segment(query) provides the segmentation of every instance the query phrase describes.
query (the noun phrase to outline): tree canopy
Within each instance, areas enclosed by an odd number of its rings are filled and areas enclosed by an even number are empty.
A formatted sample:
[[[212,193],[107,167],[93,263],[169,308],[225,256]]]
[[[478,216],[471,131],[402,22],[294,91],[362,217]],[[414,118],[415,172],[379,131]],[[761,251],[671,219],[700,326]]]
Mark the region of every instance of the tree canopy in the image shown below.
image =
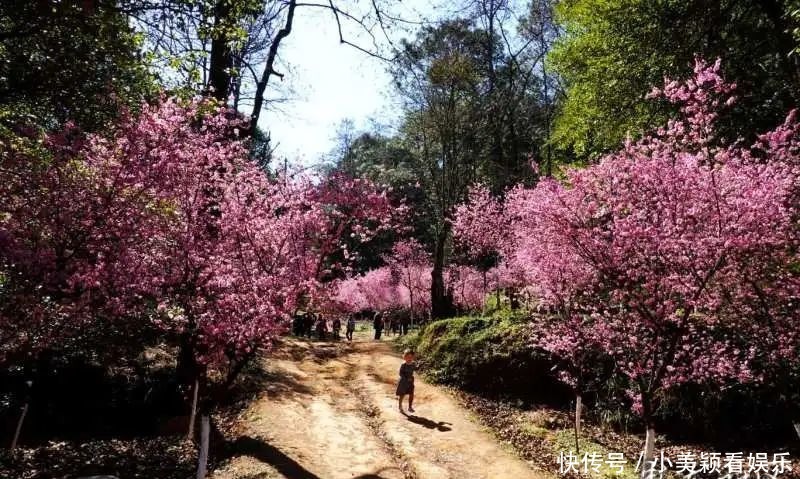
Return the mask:
[[[663,122],[672,111],[667,104],[645,101],[650,85],[659,83],[665,76],[682,77],[689,73],[695,57],[721,58],[726,66],[727,78],[741,87],[742,96],[721,126],[720,133],[734,140],[740,136],[752,137],[753,131],[762,131],[776,125],[790,108],[798,104],[798,83],[800,76],[792,33],[795,26],[782,1],[722,1],[716,2],[659,0],[655,1],[568,0],[557,4],[557,20],[565,31],[549,55],[549,61],[564,83],[566,92],[555,122],[554,143],[564,150],[572,150],[583,160],[617,148],[626,137],[639,137],[650,128]]]

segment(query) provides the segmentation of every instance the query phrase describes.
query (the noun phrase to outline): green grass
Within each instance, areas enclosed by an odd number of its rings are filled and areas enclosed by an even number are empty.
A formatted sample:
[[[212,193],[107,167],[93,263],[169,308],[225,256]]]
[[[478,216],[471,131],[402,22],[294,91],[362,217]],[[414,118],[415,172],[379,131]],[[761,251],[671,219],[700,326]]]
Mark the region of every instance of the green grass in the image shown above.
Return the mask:
[[[549,430],[543,427],[533,424],[525,422],[527,423],[521,423],[520,428],[522,432],[533,439],[538,440],[542,440],[547,438],[549,434]]]
[[[622,474],[615,468],[610,467],[606,462],[609,452],[620,452],[615,450],[609,449],[582,436],[578,441],[579,447],[579,454],[575,454],[580,458],[583,458],[584,454],[597,454],[600,459],[599,473],[589,469],[588,476],[595,478],[606,478],[637,479],[639,476],[635,469],[637,458],[625,457],[628,462],[624,464],[624,468]],[[570,429],[565,429],[553,432],[551,439],[553,446],[553,453],[555,457],[560,453],[566,453],[570,452],[575,453],[575,441],[574,430]],[[583,463],[579,467],[583,472]]]
[[[461,316],[432,322],[425,325],[419,330],[399,339],[396,343],[399,349],[409,348],[415,350],[422,373],[431,381],[457,387],[468,391],[485,393],[525,401],[549,403],[564,399],[564,388],[551,374],[552,363],[544,352],[532,346],[528,314],[522,310],[511,311],[507,307],[485,316]]]

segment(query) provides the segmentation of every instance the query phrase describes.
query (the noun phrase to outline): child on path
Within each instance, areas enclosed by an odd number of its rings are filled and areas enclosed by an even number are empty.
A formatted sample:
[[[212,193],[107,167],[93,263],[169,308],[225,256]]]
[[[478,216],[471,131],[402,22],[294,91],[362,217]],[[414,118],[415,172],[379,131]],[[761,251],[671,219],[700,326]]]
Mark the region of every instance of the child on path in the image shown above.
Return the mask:
[[[400,378],[397,386],[396,393],[398,397],[398,406],[401,413],[405,414],[402,403],[405,395],[408,395],[408,411],[414,413],[413,405],[414,395],[414,372],[416,367],[414,363],[415,354],[412,350],[406,349],[403,354],[404,363],[400,366],[399,373]]]

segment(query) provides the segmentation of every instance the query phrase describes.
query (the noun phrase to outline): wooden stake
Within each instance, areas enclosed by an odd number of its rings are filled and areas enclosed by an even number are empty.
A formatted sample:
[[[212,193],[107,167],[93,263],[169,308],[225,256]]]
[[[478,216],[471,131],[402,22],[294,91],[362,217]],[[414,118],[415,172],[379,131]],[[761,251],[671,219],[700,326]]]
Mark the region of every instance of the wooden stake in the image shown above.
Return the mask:
[[[200,447],[198,457],[198,467],[196,479],[205,479],[208,459],[210,426],[209,417],[206,415],[201,415],[201,436]]]
[[[581,428],[582,397],[579,393],[576,395],[575,418],[575,434],[576,454],[580,453],[579,448],[579,440]]]
[[[199,381],[200,380],[196,379],[194,385],[193,398],[190,415],[187,436],[190,441],[193,437],[196,414],[198,399]]]
[[[16,427],[15,433],[10,447],[10,451],[12,452],[16,449],[19,437],[21,432],[22,426],[28,410],[29,403],[25,402],[24,406]]]

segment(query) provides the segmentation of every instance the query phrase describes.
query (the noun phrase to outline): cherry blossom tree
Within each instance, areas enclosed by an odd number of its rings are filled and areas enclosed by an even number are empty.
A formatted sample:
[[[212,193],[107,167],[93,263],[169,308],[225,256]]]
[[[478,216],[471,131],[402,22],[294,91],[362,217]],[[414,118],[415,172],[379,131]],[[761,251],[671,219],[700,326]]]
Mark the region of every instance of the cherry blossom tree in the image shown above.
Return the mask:
[[[466,251],[470,263],[476,265],[482,274],[483,294],[480,303],[480,307],[484,307],[486,297],[489,291],[489,278],[494,279],[497,295],[497,306],[500,307],[500,274],[502,270],[498,268],[504,260],[504,254],[510,247],[508,234],[509,226],[508,217],[504,211],[504,203],[492,194],[487,186],[480,184],[470,187],[466,201],[455,208],[452,223],[455,242]],[[451,273],[452,278],[467,278],[466,269],[460,274]],[[461,282],[462,287],[466,286],[466,282]],[[474,299],[466,302],[474,303]],[[494,274],[489,274],[492,269]]]
[[[687,382],[723,383],[759,380],[759,365],[769,364],[772,356],[797,357],[797,323],[787,319],[797,312],[798,278],[792,267],[797,240],[797,153],[794,116],[751,148],[716,137],[715,123],[721,111],[734,102],[733,87],[719,75],[719,62],[710,65],[698,60],[693,77],[684,82],[667,80],[663,89],[655,89],[652,95],[678,104],[681,116],[637,142],[627,142],[622,150],[604,157],[597,165],[568,172],[564,184],[546,178],[532,190],[518,189],[508,195],[504,211],[513,219],[507,261],[523,273],[539,298],[562,318],[540,332],[541,345],[568,365],[569,380],[574,382],[585,352],[599,348],[629,380],[632,405],[647,425],[646,458],[652,457],[655,435],[653,418],[665,391]],[[783,347],[767,347],[764,337],[768,327],[781,327]]]
[[[531,201],[532,191],[521,186],[517,186],[508,191],[504,202],[499,201],[483,184],[471,187],[467,201],[456,208],[453,224],[456,241],[467,249],[473,259],[494,255],[501,260],[494,273],[498,280],[495,286],[499,292],[501,274],[506,286],[523,286],[537,279],[530,277],[531,264],[539,260],[527,257],[532,251],[529,247],[517,248],[519,242],[529,241],[526,221],[535,218],[529,208],[537,205]],[[591,323],[585,322],[581,316],[570,312],[568,305],[561,301],[550,301],[548,305],[556,315],[552,317],[536,317],[537,344],[541,345],[556,358],[560,371],[560,379],[572,388],[576,398],[575,409],[575,436],[577,450],[581,424],[582,397],[591,383],[598,368],[598,348],[595,342]],[[469,284],[470,268],[463,268],[455,277],[464,278],[456,283],[463,289],[457,290],[465,303],[465,286]],[[545,244],[535,247],[547,249],[547,254],[557,254],[557,245]],[[556,277],[549,276],[540,280],[552,282]],[[486,272],[484,268],[484,297],[486,293]],[[551,273],[557,274],[563,270],[559,267]]]
[[[366,243],[372,240],[380,233],[390,230],[402,231],[407,208],[404,204],[394,204],[389,198],[387,189],[379,187],[367,179],[353,178],[341,173],[336,173],[322,178],[314,178],[302,175],[295,175],[280,182],[287,196],[295,198],[301,209],[309,216],[318,219],[304,223],[306,227],[297,231],[297,245],[306,249],[304,254],[316,270],[317,280],[324,281],[340,277],[351,273],[350,265],[358,259],[358,250],[351,245]]]
[[[504,204],[492,194],[488,187],[479,183],[469,188],[467,200],[455,208],[452,223],[453,232],[457,242],[466,248],[472,256],[478,258],[484,256],[500,254],[508,244],[508,217],[504,213]]]
[[[418,315],[430,310],[430,301],[427,295],[418,293],[430,289],[430,264],[406,266],[407,279],[411,287],[400,277],[399,270],[386,266],[371,270],[363,274],[352,277],[339,282],[335,294],[335,298],[347,312],[357,312],[366,310],[385,311],[404,309],[412,311]]]
[[[420,299],[424,297],[430,286],[430,272],[428,266],[430,262],[430,257],[425,251],[422,245],[413,239],[399,241],[393,245],[391,253],[385,256],[384,260],[399,284],[403,293],[407,292],[408,300],[407,304],[411,319],[411,324],[414,324],[414,315],[420,308]]]
[[[83,348],[105,346],[107,351],[115,354],[128,350],[112,337],[127,337],[140,333],[145,310],[142,293],[155,293],[159,281],[150,267],[154,263],[142,254],[157,243],[157,237],[141,233],[162,229],[166,216],[150,214],[162,206],[146,192],[149,185],[130,181],[126,173],[106,164],[91,165],[84,156],[87,146],[85,135],[69,124],[62,132],[46,135],[29,129],[3,136],[0,194],[0,295],[3,299],[0,309],[0,361],[13,361],[35,355],[39,351],[55,345],[65,348],[78,341]]]
[[[137,118],[125,116],[110,137],[84,136],[71,130],[46,138],[38,164],[28,151],[8,149],[3,159],[3,174],[11,180],[0,185],[0,241],[3,245],[1,295],[16,307],[3,304],[0,331],[5,339],[2,352],[31,352],[85,330],[104,331],[119,325],[132,331],[139,325],[161,331],[163,340],[178,348],[178,371],[184,383],[205,391],[200,397],[210,406],[218,393],[224,392],[247,362],[286,329],[288,319],[299,301],[322,301],[327,295],[322,283],[338,271],[346,271],[350,257],[343,240],[368,241],[378,233],[393,226],[393,217],[404,208],[393,208],[382,190],[366,181],[335,177],[317,181],[304,177],[271,179],[248,158],[246,146],[237,134],[245,126],[236,113],[207,102],[180,102],[166,99],[156,106],[145,106]],[[211,376],[223,378],[212,385]]]
[[[488,287],[487,276],[487,270],[483,269],[481,270],[463,265],[450,265],[445,272],[445,278],[448,292],[452,295],[454,305],[462,310],[471,311],[475,311],[482,310],[486,303]]]
[[[418,316],[430,311],[430,302],[429,295],[421,294],[430,289],[430,274],[432,267],[430,262],[416,264],[411,264],[399,271],[396,266],[385,266],[339,282],[335,294],[335,300],[346,312],[356,312],[366,310],[386,311],[397,309],[412,310],[413,314]],[[454,304],[464,311],[480,310],[485,301],[482,272],[470,267],[461,265],[448,267],[445,273],[446,289],[453,297]]]
[[[157,106],[145,107],[139,117],[123,119],[112,138],[92,136],[81,153],[87,168],[110,173],[98,179],[104,188],[146,200],[141,213],[152,219],[144,229],[141,222],[121,235],[127,245],[112,263],[114,271],[129,271],[122,284],[135,296],[157,306],[151,315],[153,325],[162,332],[164,340],[178,349],[178,374],[183,384],[193,387],[192,419],[200,397],[203,416],[207,416],[216,397],[227,389],[246,362],[258,351],[269,347],[276,336],[285,330],[295,290],[305,276],[296,266],[300,262],[282,230],[298,215],[287,214],[288,207],[262,170],[248,160],[246,146],[237,138],[242,122],[234,112],[203,102],[181,103],[167,99]],[[104,283],[96,267],[82,277],[83,283]],[[223,379],[215,384],[210,380],[212,371]]]

